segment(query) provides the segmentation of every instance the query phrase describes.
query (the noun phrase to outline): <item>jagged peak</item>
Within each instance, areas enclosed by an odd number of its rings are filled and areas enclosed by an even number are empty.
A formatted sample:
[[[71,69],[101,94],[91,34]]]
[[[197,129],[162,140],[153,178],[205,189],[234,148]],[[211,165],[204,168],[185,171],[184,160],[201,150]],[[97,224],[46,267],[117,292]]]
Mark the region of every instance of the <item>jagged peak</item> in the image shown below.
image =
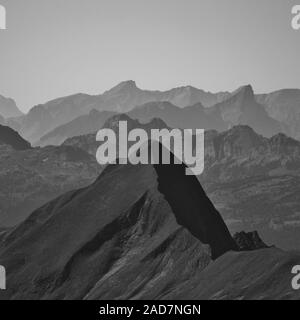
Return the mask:
[[[125,90],[131,90],[138,89],[138,88],[135,81],[131,80],[126,80],[128,81],[123,81],[121,82],[111,89],[105,92],[104,94],[112,94]]]
[[[238,89],[234,91],[232,95],[235,96],[237,95],[242,96],[246,99],[247,98],[253,98],[254,100],[254,91],[251,85],[249,83],[248,85],[242,86],[238,88]]]

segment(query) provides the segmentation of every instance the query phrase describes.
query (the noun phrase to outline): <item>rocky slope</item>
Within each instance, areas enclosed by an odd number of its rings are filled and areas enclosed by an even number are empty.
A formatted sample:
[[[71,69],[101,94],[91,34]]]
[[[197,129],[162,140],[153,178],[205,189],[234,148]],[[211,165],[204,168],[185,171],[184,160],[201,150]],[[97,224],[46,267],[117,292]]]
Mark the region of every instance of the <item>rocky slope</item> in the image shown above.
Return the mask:
[[[7,291],[0,292],[1,298],[18,299],[109,299],[138,299],[142,298],[157,299],[204,269],[212,259],[216,259],[225,252],[237,248],[222,219],[209,200],[195,177],[185,175],[185,167],[181,165],[160,166],[142,165],[116,165],[108,167],[94,183],[88,187],[68,193],[36,210],[25,222],[3,236],[0,246],[0,261],[10,271],[7,280],[9,284]]]
[[[0,154],[0,226],[12,226],[24,220],[32,211],[46,202],[56,197],[64,192],[90,184],[96,177],[100,170],[95,158],[82,150],[71,146],[38,148],[28,149],[21,151],[17,151],[6,144],[2,146]]]
[[[205,161],[205,170],[200,179],[213,202],[221,213],[232,233],[242,230],[258,230],[263,239],[268,243],[274,244],[278,247],[286,249],[295,249],[300,250],[300,217],[298,213],[300,205],[299,189],[300,183],[300,142],[281,134],[267,139],[256,133],[248,126],[239,126],[219,134],[215,132],[208,132],[206,136],[205,147],[206,156]]]
[[[220,216],[206,195],[195,177],[186,175],[182,165],[162,166],[142,165],[138,166],[122,165],[108,166],[92,186],[67,193],[38,209],[23,223],[12,230],[5,230],[0,239],[0,261],[9,271],[7,281],[9,289],[0,292],[0,299],[81,299],[92,300],[115,299],[206,299],[214,300],[231,299],[300,299],[300,294],[291,288],[291,268],[299,262],[300,255],[296,253],[288,253],[275,248],[264,248],[263,244],[256,233],[246,234],[241,232],[236,238],[240,247],[251,251],[237,252],[237,247]]]
[[[197,274],[174,290],[162,296],[162,299],[174,300],[183,298],[194,300],[202,299],[207,300],[300,300],[300,291],[293,290],[291,284],[292,277],[291,272],[293,266],[299,264],[300,254],[295,252],[287,252],[274,248],[265,249],[248,252],[231,252],[227,253],[211,264],[202,272]]]

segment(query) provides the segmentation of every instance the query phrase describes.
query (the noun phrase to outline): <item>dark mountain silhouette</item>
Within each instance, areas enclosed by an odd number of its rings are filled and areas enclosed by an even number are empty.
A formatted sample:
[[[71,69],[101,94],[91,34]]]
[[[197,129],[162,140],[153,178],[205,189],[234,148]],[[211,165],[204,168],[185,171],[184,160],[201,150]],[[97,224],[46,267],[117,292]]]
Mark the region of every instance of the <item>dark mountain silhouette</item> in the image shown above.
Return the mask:
[[[299,140],[300,138],[300,89],[284,89],[282,90],[276,91],[269,94],[262,94],[256,96],[257,101],[262,104],[265,108],[270,117],[280,122],[282,132],[286,133],[290,136],[295,138]]]
[[[31,145],[25,140],[15,131],[9,127],[0,125],[0,145],[7,145],[11,147],[16,150],[23,150],[30,149]]]
[[[3,97],[5,96],[0,95],[0,116],[2,116],[5,118],[15,117],[23,115],[21,111],[18,108],[14,100],[9,98]]]
[[[206,196],[196,178],[192,176],[186,177],[184,165],[157,166],[145,165],[110,165],[91,186],[64,195],[38,209],[23,223],[3,236],[0,246],[0,259],[10,272],[7,279],[11,286],[2,294],[11,299],[54,298],[66,299],[141,298],[158,298],[163,294],[202,270],[210,261],[210,251],[214,259],[226,251],[237,248],[220,216]],[[177,184],[172,184],[166,189],[168,179]]]

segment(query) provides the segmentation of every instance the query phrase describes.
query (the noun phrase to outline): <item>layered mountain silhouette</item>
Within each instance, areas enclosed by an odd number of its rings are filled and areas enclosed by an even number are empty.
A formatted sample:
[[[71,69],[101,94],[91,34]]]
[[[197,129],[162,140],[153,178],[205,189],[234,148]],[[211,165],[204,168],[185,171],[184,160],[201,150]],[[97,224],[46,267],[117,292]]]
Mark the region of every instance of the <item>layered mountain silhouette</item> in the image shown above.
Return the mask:
[[[124,81],[113,88],[99,95],[78,94],[53,100],[41,105],[35,106],[28,114],[24,115],[17,111],[0,113],[6,119],[6,124],[16,130],[26,139],[32,143],[44,145],[48,143],[55,144],[61,143],[62,138],[71,138],[75,129],[83,119],[89,121],[87,117],[92,110],[107,111],[114,113],[123,113],[132,112],[133,116],[138,114],[141,121],[143,117],[149,120],[153,117],[161,116],[166,123],[168,115],[171,120],[167,124],[171,127],[178,126],[179,120],[183,120],[185,127],[194,127],[196,121],[190,118],[193,111],[202,127],[221,131],[240,124],[251,126],[255,131],[268,137],[280,132],[284,133],[295,138],[299,138],[300,130],[298,126],[300,93],[299,89],[286,89],[267,94],[254,95],[251,85],[241,87],[232,93],[225,92],[211,93],[189,86],[175,88],[167,91],[151,91],[138,88],[134,81]],[[186,116],[176,109],[172,110],[172,105],[182,109],[186,109]],[[3,98],[5,101],[5,105],[13,103],[12,101]],[[79,129],[75,136],[81,134]],[[16,110],[13,106],[8,110]],[[137,110],[131,111],[137,106]],[[149,110],[152,106],[153,111]],[[58,127],[58,131],[54,131]]]
[[[184,87],[172,89],[164,92],[158,91],[143,90],[137,87],[135,81],[126,81],[119,84],[115,87],[99,95],[78,94],[53,100],[41,105],[36,106],[26,115],[20,118],[10,120],[9,125],[13,128],[19,131],[22,136],[33,143],[37,143],[40,138],[56,128],[69,122],[83,115],[87,115],[92,110],[117,112],[121,113],[128,112],[136,106],[144,104],[153,101],[169,101],[181,107],[185,107],[200,102],[206,106],[210,106],[225,99],[231,94],[222,92],[217,94],[208,93],[202,90],[190,87]]]
[[[192,106],[186,107],[182,109],[173,105],[168,102],[153,102],[137,107],[128,113],[129,116],[134,119],[137,119],[142,122],[150,121],[153,118],[159,118],[163,120],[169,127],[174,128],[183,128],[191,129],[195,128],[204,129],[214,129],[222,131],[226,129],[226,125],[221,117],[220,113],[214,109],[210,108],[205,108],[199,103]]]
[[[152,118],[160,118],[171,128],[190,128],[214,129],[218,131],[223,131],[236,125],[248,125],[264,136],[269,137],[284,130],[281,124],[270,116],[268,114],[263,106],[257,102],[251,86],[246,86],[240,88],[230,95],[226,96],[226,100],[210,107],[205,107],[199,102],[193,105],[182,107],[177,106],[168,101],[153,101],[137,106],[127,113],[132,119],[136,119],[143,123],[151,121]],[[93,110],[90,114],[81,116],[66,124],[61,125],[40,138],[41,139],[35,143],[42,146],[51,144],[56,145],[60,144],[68,138],[94,132],[100,129],[107,119],[115,113],[113,112],[100,112]],[[117,92],[125,92],[136,85],[132,83],[123,83],[104,94],[115,96]],[[44,114],[46,124],[40,128],[47,128],[51,122]],[[135,106],[140,100],[136,100],[132,106]],[[33,131],[40,132],[36,127]],[[31,123],[30,128],[35,128]]]
[[[17,117],[23,115],[23,114],[18,108],[15,101],[13,99],[4,97],[5,96],[0,95],[0,116],[2,116],[4,118]]]
[[[67,139],[75,136],[79,136],[97,132],[101,128],[102,128],[106,121],[115,114],[114,112],[106,111],[101,112],[96,110],[91,110],[88,115],[83,115],[66,124],[65,124],[54,129],[54,130],[43,136],[40,139],[36,144],[40,146],[53,145],[59,145],[63,143]]]

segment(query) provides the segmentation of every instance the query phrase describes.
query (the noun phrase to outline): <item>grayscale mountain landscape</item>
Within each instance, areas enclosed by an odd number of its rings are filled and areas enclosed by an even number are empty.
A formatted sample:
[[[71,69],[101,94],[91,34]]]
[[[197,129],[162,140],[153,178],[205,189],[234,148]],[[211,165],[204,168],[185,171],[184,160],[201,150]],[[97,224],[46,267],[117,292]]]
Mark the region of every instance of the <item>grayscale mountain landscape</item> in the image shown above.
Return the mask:
[[[34,107],[26,114],[21,114],[12,99],[0,100],[0,261],[7,267],[10,286],[5,292],[0,292],[0,299],[256,299],[300,299],[299,293],[290,287],[290,269],[300,258],[300,129],[299,125],[300,90],[292,89],[256,95],[250,85],[243,86],[233,92],[210,93],[190,86],[182,87],[163,92],[139,89],[134,81],[125,81],[102,94],[95,96],[79,94],[54,100]],[[129,129],[140,128],[145,130],[171,128],[205,128],[205,170],[199,177],[184,175],[185,165],[98,165],[95,155],[100,143],[96,141],[97,130],[108,127],[117,133],[119,121],[127,121]]]

